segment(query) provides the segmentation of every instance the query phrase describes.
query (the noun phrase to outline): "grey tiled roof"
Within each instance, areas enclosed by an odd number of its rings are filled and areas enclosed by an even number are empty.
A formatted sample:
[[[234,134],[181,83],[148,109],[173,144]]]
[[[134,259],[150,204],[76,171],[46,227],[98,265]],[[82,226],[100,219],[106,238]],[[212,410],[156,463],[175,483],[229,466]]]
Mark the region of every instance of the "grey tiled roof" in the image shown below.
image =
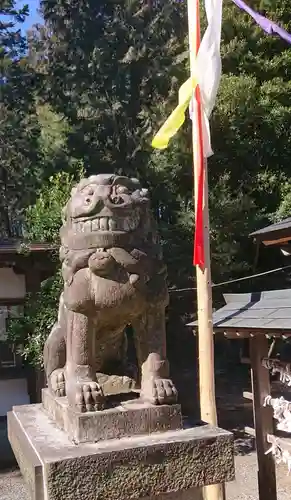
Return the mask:
[[[291,217],[290,217],[281,221],[268,226],[254,232],[249,235],[251,237],[262,237],[267,234],[272,234],[274,237],[277,233],[281,233],[281,232],[289,234],[290,232],[290,238],[291,236]]]
[[[251,329],[258,330],[262,329],[267,330],[291,330],[291,289],[284,289],[286,290],[270,291],[241,294],[229,294],[223,295],[227,305],[213,313],[213,326],[215,330],[221,330],[229,328],[234,328],[238,330],[245,329],[249,330]],[[193,327],[197,326],[197,321],[187,325]]]

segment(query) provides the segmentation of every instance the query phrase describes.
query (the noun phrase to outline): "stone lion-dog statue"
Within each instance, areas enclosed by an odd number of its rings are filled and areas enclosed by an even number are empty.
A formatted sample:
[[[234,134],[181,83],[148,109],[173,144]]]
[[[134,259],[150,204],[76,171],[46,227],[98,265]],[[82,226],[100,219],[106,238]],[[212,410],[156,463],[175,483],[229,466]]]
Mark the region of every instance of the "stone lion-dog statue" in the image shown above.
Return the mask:
[[[97,372],[106,373],[106,366],[117,357],[120,351],[127,325],[131,325],[134,332],[134,341],[140,374],[140,397],[145,401],[155,405],[176,403],[177,391],[169,376],[169,366],[166,355],[165,309],[168,304],[168,293],[166,281],[166,268],[163,261],[155,223],[150,208],[148,190],[142,189],[138,180],[122,176],[104,174],[82,179],[77,186],[72,189],[70,198],[62,212],[63,224],[60,231],[61,240],[60,255],[64,285],[59,304],[58,319],[46,342],[44,350],[44,364],[49,390],[57,397],[67,396],[69,406],[80,413],[102,410],[105,404],[105,397],[96,376]]]

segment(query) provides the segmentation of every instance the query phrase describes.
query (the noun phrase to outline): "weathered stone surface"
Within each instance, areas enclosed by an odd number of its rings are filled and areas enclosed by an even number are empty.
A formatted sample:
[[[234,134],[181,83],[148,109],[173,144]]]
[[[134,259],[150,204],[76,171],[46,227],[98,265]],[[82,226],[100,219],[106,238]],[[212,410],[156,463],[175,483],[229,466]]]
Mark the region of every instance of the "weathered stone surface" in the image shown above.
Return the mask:
[[[172,492],[156,496],[146,497],[141,500],[203,500],[202,489],[203,488],[192,488],[188,490],[184,490],[176,492]]]
[[[26,478],[32,478],[30,486],[37,500],[135,500],[139,499],[160,500],[198,500],[186,491],[209,484],[225,482],[234,479],[233,438],[231,433],[206,425],[184,430],[170,431],[143,436],[83,444],[76,446],[71,443],[65,433],[57,428],[42,410],[41,405],[17,407],[8,415],[9,438],[22,471]],[[42,488],[35,471],[42,469]]]
[[[104,410],[106,395],[101,383],[102,375],[98,377],[96,373],[115,375],[126,375],[125,364],[127,347],[123,330],[130,324],[134,331],[134,340],[138,363],[137,379],[140,384],[142,399],[156,405],[163,404],[175,404],[177,400],[177,391],[171,380],[166,350],[165,309],[168,303],[167,272],[163,261],[161,248],[147,190],[142,188],[138,180],[112,174],[101,174],[84,178],[72,189],[70,197],[62,212],[61,245],[60,252],[64,288],[60,298],[58,319],[46,342],[44,352],[44,364],[49,390],[56,396],[67,396],[69,405],[76,411],[87,412]]]
[[[77,413],[69,406],[66,397],[58,398],[54,397],[48,389],[43,389],[42,394],[43,406],[49,416],[55,421],[59,428],[63,429],[67,433],[69,438],[76,443],[94,442],[106,440],[164,431],[182,429],[182,418],[180,405],[165,405],[157,406],[143,402],[138,399],[122,402],[116,407],[101,411],[86,413]]]
[[[43,473],[42,464],[37,453],[35,451],[27,436],[25,430],[20,426],[22,425],[18,419],[14,418],[8,418],[8,437],[16,459],[22,474],[31,494],[31,500],[39,500],[39,498],[43,498],[44,493],[43,488]],[[25,406],[26,409],[29,406]]]
[[[127,393],[134,391],[138,392],[136,381],[132,378],[127,376],[112,375],[108,375],[101,373],[97,373],[97,379],[102,389],[104,396]]]

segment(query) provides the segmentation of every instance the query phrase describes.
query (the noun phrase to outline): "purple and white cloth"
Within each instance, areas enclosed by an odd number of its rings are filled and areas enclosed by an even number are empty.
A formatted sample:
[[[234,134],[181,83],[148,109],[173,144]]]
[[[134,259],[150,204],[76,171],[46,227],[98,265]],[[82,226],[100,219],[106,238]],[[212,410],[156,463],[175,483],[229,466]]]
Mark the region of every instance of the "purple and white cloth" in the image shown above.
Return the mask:
[[[284,29],[279,26],[274,22],[268,19],[262,15],[258,13],[251,8],[242,0],[232,0],[238,7],[248,13],[254,20],[267,34],[272,35],[278,35],[288,43],[291,44],[291,35]]]

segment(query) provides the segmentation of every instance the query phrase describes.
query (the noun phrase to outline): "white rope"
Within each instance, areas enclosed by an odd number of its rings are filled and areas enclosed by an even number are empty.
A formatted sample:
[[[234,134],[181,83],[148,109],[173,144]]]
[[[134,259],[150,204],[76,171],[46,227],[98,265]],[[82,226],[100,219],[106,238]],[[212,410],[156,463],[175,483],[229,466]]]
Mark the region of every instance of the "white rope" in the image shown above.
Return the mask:
[[[272,375],[273,374],[279,373],[280,377],[280,381],[290,387],[291,387],[291,367],[290,363],[286,363],[279,361],[275,359],[267,358],[263,358],[262,361],[262,365],[266,368],[271,371]]]
[[[219,287],[225,285],[234,283],[259,277],[267,275],[273,273],[282,271],[285,269],[291,268],[291,265],[287,265],[289,266],[286,266],[274,269],[260,273],[256,274],[227,281],[218,283],[216,284],[212,283],[212,288]],[[172,293],[185,292],[198,290],[197,289],[196,287],[190,287],[192,288],[170,289],[169,288],[169,292]]]

